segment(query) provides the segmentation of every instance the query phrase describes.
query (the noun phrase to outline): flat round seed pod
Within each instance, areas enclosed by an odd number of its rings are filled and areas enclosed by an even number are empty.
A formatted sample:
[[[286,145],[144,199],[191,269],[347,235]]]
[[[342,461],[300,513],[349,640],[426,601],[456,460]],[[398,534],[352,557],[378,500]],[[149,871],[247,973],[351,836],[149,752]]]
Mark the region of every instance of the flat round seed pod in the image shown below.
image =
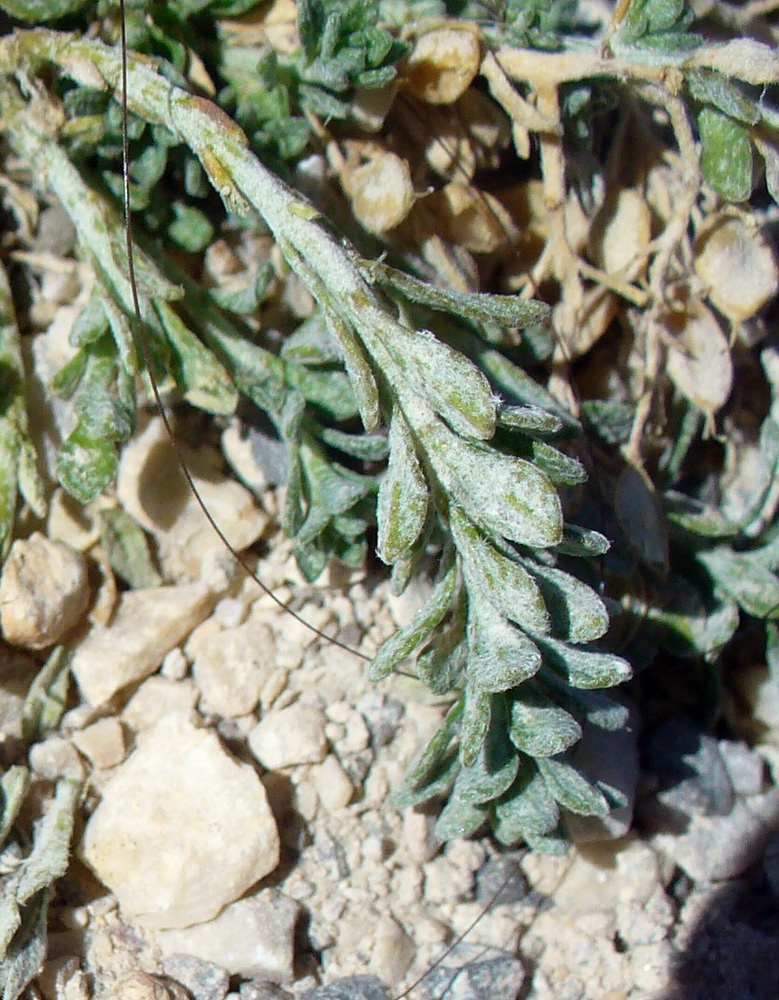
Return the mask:
[[[708,300],[729,320],[737,323],[752,317],[775,296],[779,285],[779,271],[774,250],[763,232],[752,223],[738,216],[718,215],[707,221],[695,242],[695,271],[707,289]]]
[[[478,36],[473,26],[465,24],[452,24],[444,27],[436,27],[424,33],[417,40],[404,66],[403,75],[407,87],[415,96],[428,103],[435,104],[450,104],[464,94],[478,72],[481,56]]]

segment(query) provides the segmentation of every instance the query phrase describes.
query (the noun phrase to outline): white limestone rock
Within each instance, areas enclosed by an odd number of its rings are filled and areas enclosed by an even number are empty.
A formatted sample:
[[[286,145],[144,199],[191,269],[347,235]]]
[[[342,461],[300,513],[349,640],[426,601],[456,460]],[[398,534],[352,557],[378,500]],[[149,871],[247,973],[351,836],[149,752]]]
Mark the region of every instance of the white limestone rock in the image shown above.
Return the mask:
[[[96,769],[104,769],[116,766],[124,759],[126,751],[124,732],[118,719],[112,717],[98,720],[84,729],[76,732],[71,737],[74,745],[92,764]]]
[[[231,974],[254,980],[287,983],[293,979],[294,943],[295,926],[300,910],[299,904],[276,889],[270,888],[230,904],[213,920],[183,929],[157,930],[155,937],[162,955],[186,954],[219,965]]]
[[[327,753],[327,741],[325,733],[326,718],[323,712],[316,708],[296,703],[285,708],[268,712],[248,735],[248,745],[253,755],[269,771],[302,764],[313,764],[323,762]]]
[[[210,920],[276,867],[279,859],[279,834],[262,784],[253,769],[228,755],[213,732],[196,726],[184,712],[164,718],[155,728],[141,738],[138,747],[103,787],[103,799],[87,823],[80,852],[100,880],[114,892],[126,916],[149,928],[177,928]]]
[[[249,714],[256,708],[262,691],[274,670],[275,660],[275,649],[273,633],[267,625],[251,619],[241,626],[225,629],[201,629],[192,636],[185,650],[193,661],[193,675],[201,694],[201,709],[205,712],[214,713],[226,718],[235,718]]]
[[[87,608],[90,596],[86,561],[83,555],[62,542],[52,541],[36,531],[28,539],[17,539],[12,545],[0,578],[0,625],[4,638],[8,643],[33,649],[43,649],[59,641],[66,632],[77,624]]]
[[[197,704],[199,693],[194,681],[188,677],[178,681],[154,674],[143,682],[124,708],[122,719],[130,728],[137,732],[151,729],[167,716],[179,712],[190,712]]]
[[[126,592],[121,596],[110,626],[95,625],[74,652],[71,669],[85,701],[94,706],[106,704],[121,690],[144,679],[157,670],[168,652],[179,644],[212,610],[216,597],[203,582],[175,586],[166,586]]]

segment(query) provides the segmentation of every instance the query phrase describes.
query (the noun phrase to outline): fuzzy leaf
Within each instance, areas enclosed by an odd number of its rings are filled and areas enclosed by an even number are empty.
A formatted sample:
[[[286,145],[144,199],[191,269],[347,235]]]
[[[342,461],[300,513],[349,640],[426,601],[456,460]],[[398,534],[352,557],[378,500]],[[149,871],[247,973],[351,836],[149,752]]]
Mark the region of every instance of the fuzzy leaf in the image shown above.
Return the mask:
[[[701,168],[706,181],[727,201],[742,202],[749,198],[752,190],[753,159],[751,138],[746,127],[724,114],[710,107],[703,107],[698,115],[698,126],[702,143]]]
[[[533,757],[549,757],[564,752],[582,737],[581,727],[569,713],[555,704],[538,688],[526,682],[518,691],[511,702],[509,730],[512,742],[517,749]]]
[[[66,709],[69,680],[70,652],[59,645],[51,652],[46,661],[36,675],[26,694],[22,710],[22,732],[25,742],[32,743],[41,739],[57,727]]]
[[[417,455],[413,438],[402,411],[397,406],[393,411],[389,434],[390,457],[387,470],[380,483],[377,507],[378,535],[377,553],[385,564],[391,564],[412,549],[424,528],[428,509],[428,487]]]
[[[374,432],[378,430],[381,420],[378,388],[375,377],[362,346],[351,327],[332,311],[328,310],[326,314],[328,326],[337,339],[343,353],[343,361],[350,380],[351,389],[354,394],[361,418],[366,432]]]
[[[577,557],[598,557],[605,554],[610,549],[610,544],[607,538],[597,531],[582,528],[566,523],[563,530],[564,532],[562,541],[555,548],[558,553]]]
[[[542,565],[530,559],[525,559],[524,564],[538,583],[551,619],[552,630],[556,637],[575,643],[587,643],[599,638],[608,630],[609,618],[605,605],[593,589],[564,571]]]
[[[501,553],[454,507],[449,515],[453,537],[463,560],[463,571],[470,590],[487,598],[503,616],[523,626],[542,632],[549,631],[549,616],[540,590],[533,578],[519,562]]]
[[[389,456],[389,445],[388,438],[382,434],[355,434],[347,433],[331,427],[322,427],[319,431],[320,438],[327,444],[343,453],[367,462],[382,462]]]
[[[158,587],[163,581],[153,564],[147,537],[135,520],[125,511],[117,507],[100,511],[101,531],[101,540],[113,569],[132,589]]]
[[[508,846],[534,835],[539,836],[549,833],[557,827],[560,817],[559,807],[533,762],[524,757],[520,772],[514,784],[494,808],[495,816],[494,827],[495,835],[499,842]]]
[[[461,697],[449,711],[441,725],[412,763],[405,777],[404,784],[410,788],[416,790],[428,783],[432,775],[437,774],[443,764],[448,763],[448,752],[457,731],[463,711],[464,703]]]
[[[491,695],[467,686],[464,695],[464,708],[462,717],[460,737],[460,759],[465,767],[471,766],[477,758],[490,727]]]
[[[471,596],[469,604],[468,636],[470,647],[468,670],[469,681],[476,689],[486,692],[502,692],[517,686],[537,672],[541,665],[541,655],[537,646],[522,632],[508,622],[483,598]]]
[[[543,437],[555,437],[565,428],[563,422],[557,415],[535,406],[512,406],[502,405],[499,410],[498,415],[499,424],[506,429]]]
[[[446,804],[440,813],[434,829],[435,837],[443,841],[459,838],[469,837],[476,833],[479,829],[489,818],[489,812],[486,807],[470,801],[458,793],[458,786],[457,781]]]
[[[507,721],[507,708],[504,696],[495,696],[492,700],[489,730],[473,763],[469,766],[463,768],[458,776],[453,795],[465,802],[483,805],[501,796],[512,784],[517,774],[519,766],[519,758],[506,733]]]
[[[118,467],[118,457],[116,449],[112,441],[93,439],[86,434],[81,426],[78,426],[61,447],[57,459],[57,473],[62,486],[81,503],[87,503],[95,497],[113,481]]]
[[[611,687],[629,680],[632,675],[631,667],[626,660],[617,655],[587,650],[558,641],[545,636],[533,636],[544,655],[544,662],[573,687],[590,690]]]
[[[30,784],[30,772],[27,767],[20,765],[11,765],[0,780],[0,845],[5,845],[6,840],[17,819]]]
[[[720,588],[731,597],[748,613],[758,618],[779,617],[779,578],[763,564],[758,554],[753,552],[738,553],[726,546],[721,546],[699,553],[698,558]]]
[[[457,569],[456,562],[452,560],[425,605],[417,611],[408,625],[399,630],[382,644],[377,652],[369,669],[369,675],[372,681],[376,682],[387,677],[395,667],[426,641],[444,618],[451,604],[457,579]]]
[[[415,393],[425,399],[429,404],[456,432],[465,436],[489,440],[495,432],[497,405],[486,377],[462,354],[438,339],[428,331],[411,331],[399,324],[393,324],[388,331],[388,347],[403,376]]]
[[[697,69],[686,72],[685,80],[693,98],[702,103],[711,105],[728,117],[749,125],[756,125],[760,120],[760,112],[757,102],[744,95],[735,83],[719,72],[703,69]]]
[[[549,478],[529,462],[504,455],[457,438],[440,425],[424,429],[434,439],[432,462],[442,457],[447,467],[439,471],[452,495],[472,521],[513,541],[533,547],[545,547],[558,544],[562,537],[563,520],[559,497]]]
[[[610,810],[609,804],[601,791],[587,780],[574,766],[564,759],[541,758],[537,760],[537,765],[552,794],[559,804],[571,812],[584,815],[607,816]]]

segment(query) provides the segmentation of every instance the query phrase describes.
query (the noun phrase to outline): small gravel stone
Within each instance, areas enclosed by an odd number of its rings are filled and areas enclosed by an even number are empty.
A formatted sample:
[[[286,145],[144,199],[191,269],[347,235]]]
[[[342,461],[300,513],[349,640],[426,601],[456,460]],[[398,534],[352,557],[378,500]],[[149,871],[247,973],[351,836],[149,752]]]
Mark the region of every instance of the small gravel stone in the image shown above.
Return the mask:
[[[73,779],[78,781],[83,780],[86,770],[84,763],[73,745],[70,741],[56,735],[52,735],[31,746],[28,757],[30,766],[39,776],[52,781],[64,777]]]
[[[256,708],[262,691],[274,670],[274,637],[267,625],[251,620],[242,625],[224,630],[211,630],[200,639],[197,630],[186,645],[186,652],[193,661],[193,676],[201,692],[201,707],[203,711],[231,718],[249,714]]]
[[[113,890],[124,912],[143,925],[158,928],[181,927],[209,919],[276,867],[279,857],[279,835],[262,785],[253,769],[228,755],[212,732],[196,727],[184,713],[167,717],[140,740],[138,747],[105,785],[101,802],[87,823],[80,852],[100,880]]]
[[[115,983],[111,991],[112,1000],[189,1000],[187,992],[183,986],[168,978],[139,971],[127,975]]]
[[[268,712],[248,735],[249,748],[258,761],[270,771],[301,764],[323,762],[327,752],[327,742],[325,734],[326,717],[319,709],[296,703],[286,708]]]
[[[399,982],[408,970],[414,958],[416,949],[414,942],[398,923],[391,916],[382,916],[376,927],[373,950],[371,956],[371,967],[383,982],[393,984]]]
[[[17,539],[12,545],[4,564],[0,578],[0,624],[5,642],[33,649],[42,649],[54,644],[81,619],[89,602],[90,594],[86,561],[83,555],[62,542],[50,540],[36,531],[27,539]]]
[[[118,718],[103,718],[82,730],[75,732],[72,736],[72,741],[80,752],[98,769],[104,769],[116,766],[124,759],[126,751],[124,732]]]
[[[127,704],[122,714],[122,719],[129,727],[138,732],[152,728],[166,716],[179,712],[187,712],[195,708],[199,695],[199,691],[193,680],[188,678],[180,681],[176,681],[160,676],[152,676],[143,682]]]
[[[230,975],[259,980],[268,980],[277,984],[290,982],[294,976],[294,945],[295,927],[300,911],[298,903],[276,889],[266,889],[227,905],[213,920],[185,928],[158,930],[155,937],[163,956],[184,953],[224,968]],[[214,863],[217,871],[221,866],[221,860]]]
[[[389,990],[379,978],[371,975],[359,975],[342,978],[326,985],[301,993],[299,1000],[389,1000]]]
[[[354,788],[348,775],[341,766],[337,758],[331,754],[320,764],[311,767],[311,779],[321,803],[327,811],[332,812],[345,808],[350,802],[354,792]]]
[[[500,905],[512,903],[524,898],[530,890],[528,883],[517,861],[511,857],[500,857],[489,860],[478,872],[476,878],[476,899],[483,904]]]
[[[513,956],[494,948],[487,948],[461,941],[444,959],[442,963],[431,970],[417,988],[420,996],[426,1000],[434,1000],[445,995],[453,1000],[517,1000],[525,978],[525,971],[521,962]]]
[[[737,795],[746,796],[756,795],[764,791],[765,781],[765,762],[763,758],[743,741],[720,740],[718,744],[719,752],[727,770],[734,790]]]
[[[216,598],[204,584],[200,582],[178,586],[170,586],[125,592],[120,598],[110,627],[95,625],[74,652],[71,669],[85,700],[92,705],[103,705],[110,701],[117,692],[144,679],[157,670],[168,652],[179,644],[209,613]]]
[[[223,967],[187,954],[173,954],[164,959],[162,967],[165,974],[183,985],[194,1000],[223,1000],[229,989],[229,975]]]

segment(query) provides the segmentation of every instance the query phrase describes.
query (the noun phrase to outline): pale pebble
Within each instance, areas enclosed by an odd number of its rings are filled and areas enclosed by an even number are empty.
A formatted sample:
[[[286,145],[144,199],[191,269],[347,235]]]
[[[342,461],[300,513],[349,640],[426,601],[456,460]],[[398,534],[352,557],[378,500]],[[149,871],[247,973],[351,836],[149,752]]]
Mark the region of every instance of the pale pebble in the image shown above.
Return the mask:
[[[274,640],[272,630],[266,625],[251,620],[242,625],[209,634],[199,640],[197,634],[193,635],[185,648],[193,661],[192,673],[201,693],[201,707],[203,711],[227,717],[243,716],[252,712],[259,702],[261,694],[274,669]]]
[[[341,766],[337,758],[333,755],[328,755],[322,763],[311,767],[311,778],[320,801],[325,809],[329,812],[337,811],[346,807],[351,800],[354,790],[348,775]]]
[[[385,915],[380,918],[376,927],[373,948],[371,955],[371,969],[384,983],[393,984],[401,980],[408,970],[414,958],[416,949],[413,940],[391,916]]]
[[[210,613],[215,597],[202,582],[177,586],[167,586],[127,592],[121,595],[111,624],[107,627],[95,625],[74,652],[71,669],[82,694],[91,705],[106,704],[115,694],[147,677],[158,669],[167,653],[176,646]]]
[[[62,542],[50,540],[37,531],[28,538],[15,540],[4,563],[0,580],[0,624],[5,642],[32,649],[43,649],[57,642],[80,621],[89,603],[90,595],[86,561],[83,555]]]
[[[124,708],[122,719],[130,728],[136,731],[148,730],[168,715],[181,711],[189,711],[196,706],[199,695],[198,688],[192,679],[188,678],[178,681],[160,676],[152,676],[144,681]]]
[[[116,766],[124,759],[126,751],[124,732],[120,721],[115,718],[103,718],[82,730],[73,733],[72,740],[77,749],[98,769],[104,769]]]
[[[274,770],[307,763],[321,763],[327,754],[327,742],[324,730],[326,719],[319,709],[296,703],[285,708],[268,712],[248,735],[248,744],[252,753],[261,764],[269,770]]]
[[[294,974],[294,932],[300,909],[297,903],[276,889],[268,888],[226,906],[213,920],[181,929],[157,930],[155,937],[163,956],[182,953],[219,965],[232,975],[281,983],[291,982]]]
[[[181,985],[170,979],[140,971],[127,974],[114,984],[110,992],[112,1000],[189,1000],[187,990]]]
[[[68,778],[80,781],[84,778],[86,771],[84,763],[72,742],[54,734],[32,745],[28,755],[29,764],[33,771],[42,778],[53,781],[62,778]]]
[[[102,801],[88,821],[80,852],[100,880],[114,892],[124,913],[140,924],[154,928],[182,927],[210,919],[278,865],[280,838],[262,785],[252,768],[231,758],[211,731],[196,727],[184,712],[168,716],[140,740],[137,748],[105,785]]]
[[[180,647],[175,647],[167,653],[163,660],[160,670],[160,675],[174,681],[178,681],[185,678],[189,669],[189,663],[184,653]]]

